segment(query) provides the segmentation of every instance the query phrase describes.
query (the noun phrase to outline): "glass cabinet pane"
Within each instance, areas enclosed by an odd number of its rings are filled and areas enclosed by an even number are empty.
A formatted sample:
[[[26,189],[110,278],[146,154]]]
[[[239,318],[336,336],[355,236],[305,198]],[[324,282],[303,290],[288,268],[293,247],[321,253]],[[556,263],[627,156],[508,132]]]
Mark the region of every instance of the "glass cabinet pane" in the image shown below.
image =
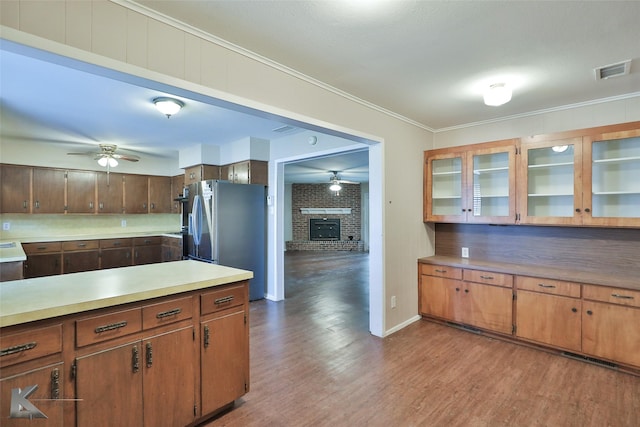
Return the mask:
[[[454,158],[432,160],[432,215],[460,215],[462,211],[462,157],[456,157]]]
[[[528,150],[528,189],[527,200],[528,216],[551,217],[574,217],[574,145],[562,145]]]
[[[621,217],[636,218],[640,217],[640,137],[607,141],[593,142],[592,147],[592,217]]]
[[[473,216],[509,216],[509,152],[501,152],[503,153],[486,154],[473,156],[473,208],[472,212]]]

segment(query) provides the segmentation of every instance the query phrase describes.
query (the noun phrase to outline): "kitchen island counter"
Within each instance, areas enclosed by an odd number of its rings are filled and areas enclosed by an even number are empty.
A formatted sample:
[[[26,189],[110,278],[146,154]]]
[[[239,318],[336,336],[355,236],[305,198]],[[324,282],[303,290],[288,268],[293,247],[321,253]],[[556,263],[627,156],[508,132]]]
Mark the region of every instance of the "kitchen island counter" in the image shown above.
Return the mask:
[[[253,272],[212,264],[188,260],[101,270],[4,282],[0,284],[0,326],[4,327],[34,321],[145,300],[247,280],[253,277]]]

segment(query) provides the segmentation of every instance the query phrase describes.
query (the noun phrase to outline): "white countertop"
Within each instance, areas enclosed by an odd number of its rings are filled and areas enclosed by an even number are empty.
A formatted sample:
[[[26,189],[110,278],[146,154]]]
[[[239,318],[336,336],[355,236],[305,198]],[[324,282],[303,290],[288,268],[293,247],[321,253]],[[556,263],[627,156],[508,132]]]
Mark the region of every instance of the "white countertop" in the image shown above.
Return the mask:
[[[139,301],[246,280],[253,278],[253,273],[249,271],[191,260],[186,260],[68,274],[4,282],[0,283],[0,327],[9,326],[49,318]]]

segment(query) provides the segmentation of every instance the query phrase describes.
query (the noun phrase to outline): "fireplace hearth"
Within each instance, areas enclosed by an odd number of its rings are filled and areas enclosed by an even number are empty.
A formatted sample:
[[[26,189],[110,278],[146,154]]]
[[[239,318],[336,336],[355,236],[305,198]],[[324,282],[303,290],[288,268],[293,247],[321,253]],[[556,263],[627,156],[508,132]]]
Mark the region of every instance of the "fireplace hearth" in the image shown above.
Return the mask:
[[[340,240],[340,219],[321,218],[309,219],[309,239],[312,241]]]

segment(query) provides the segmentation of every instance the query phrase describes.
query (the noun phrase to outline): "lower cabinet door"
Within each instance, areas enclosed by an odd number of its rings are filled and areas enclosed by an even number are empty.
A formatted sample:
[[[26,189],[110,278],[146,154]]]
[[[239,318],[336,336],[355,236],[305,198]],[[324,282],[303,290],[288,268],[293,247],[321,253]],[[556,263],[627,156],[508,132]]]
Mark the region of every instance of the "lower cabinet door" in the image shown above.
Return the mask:
[[[163,427],[186,426],[195,420],[194,408],[195,404],[195,378],[197,371],[195,356],[196,347],[193,336],[193,326],[185,328],[142,340],[144,359],[144,427]]]
[[[242,306],[235,309],[230,309],[220,313],[216,318],[201,323],[201,335],[202,339],[201,348],[201,384],[202,414],[205,415],[222,407],[243,395],[249,382],[249,367],[248,326],[245,322],[244,307]]]
[[[39,426],[64,426],[63,418],[64,405],[74,403],[62,400],[64,396],[63,390],[64,376],[63,362],[30,371],[26,373],[8,377],[0,380],[0,425],[4,427]],[[12,390],[21,389],[21,394],[41,413],[48,418],[20,418],[11,413]],[[25,390],[32,386],[38,386],[30,395],[24,396]],[[26,416],[31,408],[23,407],[21,413]]]
[[[463,317],[463,322],[476,327],[506,334],[512,334],[512,311],[513,292],[511,288],[492,286],[465,282],[462,293],[465,311]]]
[[[77,427],[143,426],[143,420],[142,381],[144,357],[140,341],[131,343],[76,358],[76,411]]]
[[[640,325],[640,309],[604,303],[585,301],[583,305],[582,318],[582,325],[583,335],[582,348],[584,353],[630,365],[640,368],[640,333],[637,326]]]
[[[517,337],[574,351],[581,351],[581,322],[582,302],[578,299],[519,290],[517,296],[516,325],[516,333]]]
[[[462,288],[462,281],[440,277],[421,275],[421,289],[420,310],[421,314],[433,316],[448,320],[457,321],[461,321],[461,315],[459,293]]]

